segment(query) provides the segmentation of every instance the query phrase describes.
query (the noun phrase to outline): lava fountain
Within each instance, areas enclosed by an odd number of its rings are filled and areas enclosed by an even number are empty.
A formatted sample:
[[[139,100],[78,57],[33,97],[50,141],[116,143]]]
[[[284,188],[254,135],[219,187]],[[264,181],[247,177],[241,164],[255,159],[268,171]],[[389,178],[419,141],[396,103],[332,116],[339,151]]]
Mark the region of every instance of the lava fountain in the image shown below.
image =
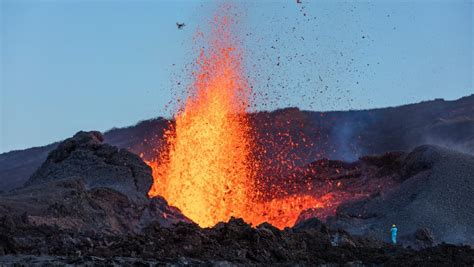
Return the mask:
[[[152,163],[155,181],[149,193],[150,196],[160,195],[166,198],[169,204],[180,208],[183,213],[202,227],[211,226],[220,221],[224,221],[233,216],[239,216],[247,210],[251,201],[253,177],[253,162],[251,158],[252,141],[250,125],[245,114],[249,103],[249,86],[242,75],[241,54],[230,29],[232,18],[225,15],[214,17],[209,51],[202,50],[197,63],[198,69],[194,74],[195,79],[183,110],[175,114],[175,123],[165,134],[167,145],[166,151],[162,151],[159,162]]]
[[[231,216],[243,218],[247,222],[257,225],[264,222],[268,222],[281,229],[287,226],[293,226],[301,211],[311,208],[325,208],[333,212],[334,197],[330,193],[317,198],[310,194],[286,195],[277,197],[276,191],[271,198],[261,196],[273,194],[259,192],[258,182],[262,180],[255,176],[261,173],[263,163],[258,160],[261,149],[257,147],[247,111],[251,103],[251,90],[243,73],[241,51],[236,38],[232,32],[234,17],[226,15],[228,7],[223,7],[213,21],[208,50],[202,49],[197,62],[197,71],[193,72],[194,81],[191,85],[184,106],[175,114],[174,121],[164,133],[166,144],[161,150],[158,160],[147,162],[153,169],[154,184],[148,193],[150,197],[159,195],[164,197],[170,205],[178,207],[182,213],[202,227],[210,227],[221,221],[227,221]],[[288,164],[285,159],[281,159],[281,164]],[[291,144],[278,144],[283,146]]]

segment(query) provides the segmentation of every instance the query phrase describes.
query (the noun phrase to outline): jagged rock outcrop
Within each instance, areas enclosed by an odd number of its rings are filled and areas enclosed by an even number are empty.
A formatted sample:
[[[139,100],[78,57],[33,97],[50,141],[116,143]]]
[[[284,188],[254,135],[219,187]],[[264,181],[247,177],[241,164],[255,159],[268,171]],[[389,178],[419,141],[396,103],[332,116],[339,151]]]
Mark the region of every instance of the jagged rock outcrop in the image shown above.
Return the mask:
[[[103,139],[99,132],[80,132],[61,143],[49,155],[47,159],[33,175],[24,187],[0,194],[0,216],[8,220],[16,216],[23,216],[26,223],[33,227],[43,225],[76,232],[85,232],[89,231],[101,233],[114,234],[139,233],[152,222],[165,227],[169,227],[178,222],[191,222],[177,208],[169,206],[164,198],[158,197],[148,199],[147,194],[152,182],[151,169],[138,156],[123,149],[118,149],[110,145],[102,143]]]
[[[58,145],[56,149],[51,152],[46,160],[41,166],[31,177],[28,181],[25,186],[40,186],[47,182],[74,178],[81,179],[89,189],[103,187],[110,188],[122,193],[131,200],[137,202],[142,202],[147,200],[147,193],[152,183],[151,169],[136,155],[124,149],[119,149],[108,144],[103,144],[103,135],[99,132],[79,132],[71,138],[67,139]]]

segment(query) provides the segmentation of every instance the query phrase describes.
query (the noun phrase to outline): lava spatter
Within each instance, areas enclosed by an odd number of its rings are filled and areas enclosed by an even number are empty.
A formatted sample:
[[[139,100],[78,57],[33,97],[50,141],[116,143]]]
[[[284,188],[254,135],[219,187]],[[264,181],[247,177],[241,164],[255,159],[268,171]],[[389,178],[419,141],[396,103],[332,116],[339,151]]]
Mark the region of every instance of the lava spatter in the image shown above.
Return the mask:
[[[242,74],[240,53],[231,30],[232,17],[225,15],[215,16],[212,25],[211,40],[207,51],[201,51],[198,61],[198,69],[194,74],[194,82],[183,110],[176,114],[175,123],[166,134],[167,146],[158,163],[151,164],[154,170],[155,182],[149,193],[150,196],[161,195],[167,199],[170,204],[180,208],[183,213],[201,226],[212,226],[220,221],[226,221],[232,216],[239,216],[247,210],[251,201],[253,177],[251,154],[252,148],[249,123],[245,114],[248,103],[249,88]]]
[[[294,225],[301,211],[310,208],[321,208],[327,206],[329,198],[316,198],[310,195],[299,195],[279,196],[262,198],[261,188],[257,184],[260,180],[255,175],[262,175],[261,169],[265,163],[259,161],[258,151],[262,151],[254,140],[255,136],[248,114],[247,108],[251,106],[251,89],[244,75],[241,49],[237,37],[232,31],[235,21],[228,6],[223,6],[218,11],[211,24],[212,28],[207,51],[203,48],[197,61],[197,71],[193,72],[194,81],[189,90],[187,99],[183,107],[174,117],[174,122],[165,133],[166,146],[162,148],[158,160],[147,163],[153,168],[154,183],[149,192],[150,197],[161,195],[172,205],[178,207],[182,213],[203,227],[210,227],[221,221],[228,221],[232,216],[242,218],[246,221],[255,225],[265,222],[271,223],[280,228]],[[283,157],[278,157],[279,164],[288,164]],[[292,144],[280,144],[283,146]]]

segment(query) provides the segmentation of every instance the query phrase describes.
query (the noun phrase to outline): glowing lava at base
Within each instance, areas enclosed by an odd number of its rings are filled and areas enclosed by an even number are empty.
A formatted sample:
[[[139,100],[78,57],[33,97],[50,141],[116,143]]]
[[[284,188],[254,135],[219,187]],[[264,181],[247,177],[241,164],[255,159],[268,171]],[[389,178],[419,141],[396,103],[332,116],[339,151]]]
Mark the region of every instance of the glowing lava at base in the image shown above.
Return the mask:
[[[324,207],[326,199],[318,200],[311,196],[290,196],[265,202],[258,199],[254,184],[256,180],[255,174],[259,164],[252,156],[256,150],[253,140],[252,129],[246,114],[249,103],[250,88],[243,74],[240,50],[230,29],[233,22],[231,17],[223,15],[214,19],[209,50],[201,52],[198,62],[198,71],[193,73],[195,78],[183,110],[179,111],[175,117],[175,122],[165,133],[167,146],[162,150],[158,161],[148,163],[153,169],[154,183],[149,193],[151,197],[161,195],[172,205],[178,207],[182,213],[203,227],[212,226],[221,221],[228,221],[231,216],[243,218],[247,222],[257,225],[266,221],[280,228],[293,225],[301,211],[308,208]]]
[[[251,211],[241,217],[246,221],[256,226],[262,223],[267,222],[280,229],[293,226],[299,217],[301,212],[309,208],[318,209],[323,209],[327,210],[334,197],[330,193],[318,199],[312,196],[307,195],[297,196],[290,196],[282,198],[276,198],[266,202],[256,201]],[[330,211],[333,212],[332,208]]]

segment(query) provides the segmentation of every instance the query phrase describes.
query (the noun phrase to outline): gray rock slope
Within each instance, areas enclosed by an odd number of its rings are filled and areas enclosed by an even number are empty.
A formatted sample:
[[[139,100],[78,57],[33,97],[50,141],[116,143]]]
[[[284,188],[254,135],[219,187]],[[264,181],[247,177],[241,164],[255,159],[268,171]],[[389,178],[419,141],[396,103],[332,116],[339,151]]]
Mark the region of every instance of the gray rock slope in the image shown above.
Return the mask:
[[[403,158],[401,169],[397,170],[402,183],[385,193],[375,197],[344,204],[338,208],[336,217],[331,219],[331,225],[342,227],[354,234],[371,234],[388,241],[391,224],[396,224],[399,229],[400,237],[414,233],[419,229],[427,229],[432,232],[436,241],[442,241],[452,243],[463,243],[474,244],[474,156],[457,152],[440,147],[424,145],[417,148]]]

